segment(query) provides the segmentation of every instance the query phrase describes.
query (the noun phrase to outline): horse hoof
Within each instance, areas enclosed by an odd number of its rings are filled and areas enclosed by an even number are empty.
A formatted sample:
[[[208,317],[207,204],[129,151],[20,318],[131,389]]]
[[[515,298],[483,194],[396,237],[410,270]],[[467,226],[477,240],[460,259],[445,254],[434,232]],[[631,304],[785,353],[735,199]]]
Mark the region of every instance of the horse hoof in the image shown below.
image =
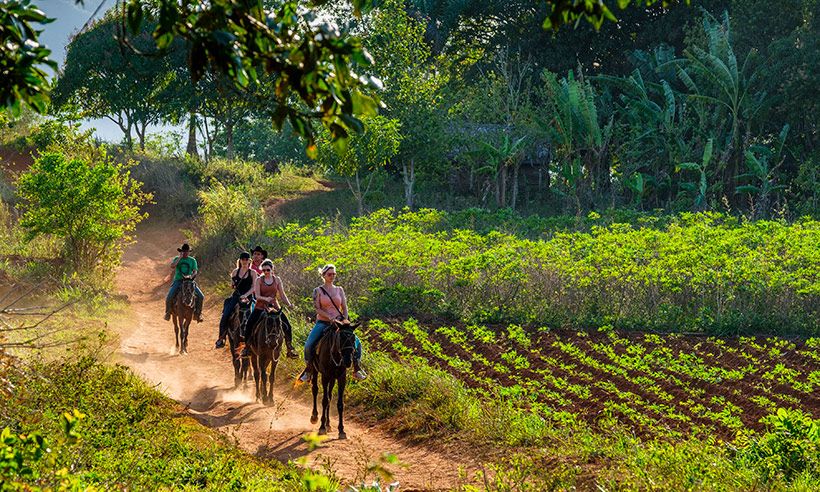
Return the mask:
[[[312,424],[316,424],[318,421],[318,417],[317,415],[313,415],[312,417],[311,415],[310,422]]]
[[[320,428],[318,432],[318,435],[325,435],[327,434],[327,430],[324,428]]]
[[[338,436],[338,439],[341,440],[346,440],[347,438],[347,437],[346,433],[342,432],[340,432]]]

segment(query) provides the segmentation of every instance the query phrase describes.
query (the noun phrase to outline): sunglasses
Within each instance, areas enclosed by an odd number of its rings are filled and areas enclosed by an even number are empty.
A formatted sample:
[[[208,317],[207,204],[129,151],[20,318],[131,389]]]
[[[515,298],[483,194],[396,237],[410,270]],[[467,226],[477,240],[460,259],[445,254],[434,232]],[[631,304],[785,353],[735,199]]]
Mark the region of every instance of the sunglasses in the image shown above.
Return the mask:
[[[334,272],[328,272],[326,273],[325,274],[325,275],[329,275],[336,276],[336,273]]]
[[[271,272],[272,270],[268,268],[266,268],[261,270],[264,272]]]

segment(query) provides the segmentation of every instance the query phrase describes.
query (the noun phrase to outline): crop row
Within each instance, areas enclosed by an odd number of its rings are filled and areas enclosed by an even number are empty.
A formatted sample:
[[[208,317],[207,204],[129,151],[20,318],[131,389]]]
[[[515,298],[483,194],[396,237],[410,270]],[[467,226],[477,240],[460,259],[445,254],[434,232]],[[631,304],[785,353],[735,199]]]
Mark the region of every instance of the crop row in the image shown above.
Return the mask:
[[[426,327],[411,319],[390,324],[371,320],[368,335],[372,344],[409,362],[434,365],[451,373],[479,393],[509,399],[549,419],[565,424],[581,420],[598,425],[617,422],[640,434],[676,436],[694,432],[730,439],[738,434],[761,429],[760,418],[778,407],[799,408],[816,416],[820,409],[819,339],[796,341],[777,338],[743,338],[727,339],[695,336],[622,333],[606,328],[593,333],[558,330],[526,330],[514,324],[498,330],[479,325]]]

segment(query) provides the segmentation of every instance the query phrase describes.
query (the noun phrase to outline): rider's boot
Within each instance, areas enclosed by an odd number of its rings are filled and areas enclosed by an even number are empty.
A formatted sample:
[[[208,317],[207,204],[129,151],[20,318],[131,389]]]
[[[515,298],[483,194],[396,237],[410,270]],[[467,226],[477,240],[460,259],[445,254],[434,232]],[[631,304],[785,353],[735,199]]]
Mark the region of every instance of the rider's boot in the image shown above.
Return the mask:
[[[171,317],[170,313],[171,309],[171,304],[170,300],[166,299],[165,305],[165,309],[164,320],[168,321]]]
[[[218,338],[215,343],[215,349],[225,348],[225,342],[224,338]]]
[[[241,357],[246,357],[250,355],[249,348],[250,347],[246,344],[242,350],[240,354]]]
[[[311,381],[312,376],[312,372],[310,367],[310,363],[308,363],[303,371],[300,375],[299,377],[299,381],[303,382],[307,382]]]
[[[298,359],[299,357],[292,344],[292,342],[288,342],[287,345],[287,352],[286,354],[287,358],[294,359]]]
[[[202,299],[197,296],[195,296],[194,318],[198,323],[203,321],[202,315],[203,299]]]
[[[358,380],[363,380],[367,378],[367,376],[366,372],[362,369],[360,365],[360,361],[354,358],[353,364],[354,366],[354,370],[353,377]]]

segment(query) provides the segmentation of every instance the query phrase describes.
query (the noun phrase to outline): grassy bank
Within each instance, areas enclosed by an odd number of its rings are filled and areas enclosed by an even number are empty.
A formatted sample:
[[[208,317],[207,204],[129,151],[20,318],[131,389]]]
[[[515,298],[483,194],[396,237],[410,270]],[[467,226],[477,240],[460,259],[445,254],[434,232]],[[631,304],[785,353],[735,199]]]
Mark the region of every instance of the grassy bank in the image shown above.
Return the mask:
[[[12,448],[20,452],[24,467],[9,466],[6,458],[0,484],[21,483],[25,487],[57,488],[68,485],[77,489],[93,487],[103,490],[192,489],[221,490],[305,490],[311,484],[336,488],[326,478],[303,472],[292,466],[258,460],[237,449],[226,436],[206,428],[187,416],[179,405],[165,397],[123,367],[102,365],[89,356],[68,362],[34,363],[23,366],[9,376],[14,389],[0,406],[0,427],[6,428],[7,457]],[[36,451],[39,440],[31,436],[40,436],[46,440],[40,451]],[[29,436],[15,442],[12,436]]]

